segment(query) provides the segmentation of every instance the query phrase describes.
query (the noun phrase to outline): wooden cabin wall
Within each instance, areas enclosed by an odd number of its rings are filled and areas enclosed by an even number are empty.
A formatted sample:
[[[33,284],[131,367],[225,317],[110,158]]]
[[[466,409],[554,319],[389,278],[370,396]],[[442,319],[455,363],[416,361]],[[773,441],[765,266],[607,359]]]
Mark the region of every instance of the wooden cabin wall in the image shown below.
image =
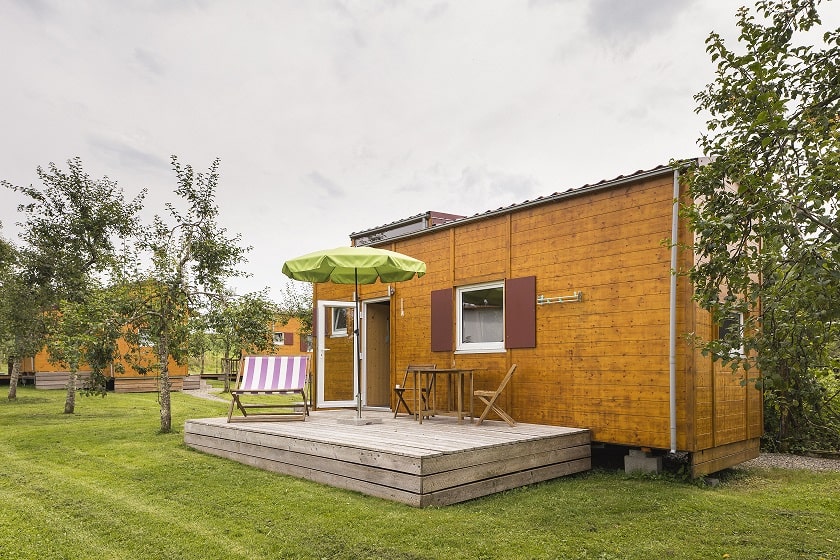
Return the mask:
[[[57,364],[49,360],[49,355],[46,349],[41,349],[32,361],[35,373],[44,372],[68,372],[67,366],[63,364]],[[141,376],[123,359],[121,358],[116,362],[122,364],[124,372],[114,371],[114,377],[132,377]],[[182,376],[187,374],[187,364],[179,364],[174,360],[170,359],[169,364],[169,374],[172,376]],[[152,354],[152,348],[141,349],[141,355],[145,357],[144,363],[150,364],[156,362],[156,358]],[[117,343],[121,355],[125,354],[128,350],[128,344],[121,340]],[[90,368],[85,362],[80,365],[79,371],[89,372]],[[107,374],[110,375],[110,368]]]
[[[170,377],[179,377],[187,375],[188,367],[187,363],[180,364],[170,357],[168,364],[168,372]],[[127,362],[123,358],[117,361],[122,364],[124,372],[114,371],[114,378],[144,377]],[[140,361],[141,365],[150,366],[158,361],[153,348],[147,347],[139,349]],[[118,348],[121,355],[125,355],[128,351],[128,344],[121,338],[118,342]],[[153,374],[151,377],[157,377],[157,370],[152,370]]]
[[[594,441],[630,446],[670,448],[669,351],[670,247],[674,176],[666,173],[658,177],[488,217],[382,245],[427,262],[426,276],[398,284],[391,305],[392,379],[398,384],[408,363],[435,363],[440,367],[477,368],[476,388],[494,389],[513,362],[519,366],[503,397],[503,405],[518,421],[589,428]],[[583,301],[537,306],[537,347],[486,353],[431,352],[430,340],[430,291],[527,276],[535,276],[537,293],[546,297],[569,296],[580,290]],[[755,419],[743,409],[753,400],[735,402],[736,389],[699,369],[695,348],[684,334],[694,331],[697,317],[687,277],[678,278],[677,447],[684,451],[695,451],[705,445],[740,437],[734,417]],[[315,287],[317,299],[351,299],[352,288],[322,284]],[[691,266],[691,253],[681,252],[680,269]],[[363,300],[369,291],[383,291],[381,286],[360,288]],[[713,409],[716,419],[710,427],[709,414]],[[719,383],[711,392],[709,383]]]
[[[114,378],[115,382],[114,388],[115,392],[136,392],[157,391],[157,381],[159,376],[155,370],[144,376],[132,367],[127,360],[120,358],[114,363],[122,366],[122,372],[117,368],[109,368],[104,372],[106,377]],[[66,387],[69,379],[69,372],[66,364],[57,364],[50,361],[48,352],[45,347],[33,357],[26,360],[32,364],[32,368],[36,378],[36,387],[40,389],[61,389]],[[173,390],[181,390],[183,383],[182,378],[188,375],[188,364],[178,364],[175,360],[169,359],[169,375],[172,380]],[[155,363],[156,359],[151,348],[144,348],[140,350],[145,364]],[[79,368],[79,378],[87,378],[90,374],[90,368],[86,363],[82,363]],[[123,340],[118,340],[118,347],[120,354],[124,355],[128,350],[128,344]]]
[[[693,450],[704,451],[693,456],[692,472],[696,475],[707,474],[758,456],[763,428],[763,406],[762,393],[756,386],[754,378],[740,369],[734,371],[729,367],[702,354],[698,347],[695,351],[696,374],[695,405],[693,409],[694,423],[694,435]],[[697,307],[696,312],[696,332],[705,341],[718,336],[717,328],[712,322],[710,313]]]
[[[306,346],[306,342],[300,332],[302,326],[299,319],[291,317],[285,325],[278,321],[273,322],[271,326],[273,333],[282,333],[284,341],[278,342],[276,340],[271,349],[266,352],[261,352],[273,355],[290,356],[302,355],[307,353]],[[285,336],[291,336],[291,344],[285,343]]]
[[[672,178],[667,176],[651,182],[634,184],[527,210],[513,217],[511,243],[511,277],[537,274],[537,293],[550,297],[583,292],[583,302],[545,305],[537,308],[537,348],[530,352],[520,351],[523,370],[516,386],[513,405],[514,415],[533,422],[591,427],[594,440],[625,445],[669,447],[669,323],[670,251],[663,241],[671,235]],[[685,410],[685,390],[678,392],[678,410]],[[680,317],[679,331],[686,332],[684,317]],[[683,355],[677,369],[686,370]]]

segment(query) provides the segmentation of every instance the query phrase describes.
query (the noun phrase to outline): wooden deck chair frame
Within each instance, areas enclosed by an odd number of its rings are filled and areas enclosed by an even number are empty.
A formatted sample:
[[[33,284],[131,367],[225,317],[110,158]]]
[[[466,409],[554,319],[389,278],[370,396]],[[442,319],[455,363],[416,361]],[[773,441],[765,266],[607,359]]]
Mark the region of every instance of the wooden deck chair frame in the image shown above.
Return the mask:
[[[516,423],[513,418],[499,407],[496,403],[498,398],[509,382],[513,374],[517,367],[517,364],[513,364],[503,379],[499,386],[495,391],[481,390],[474,390],[474,395],[485,404],[486,407],[476,423],[479,425],[483,422],[490,411],[493,411],[505,421],[509,425],[513,427]]]
[[[409,415],[413,415],[411,408],[405,398],[404,392],[409,391],[416,391],[417,387],[407,387],[407,383],[410,376],[413,377],[413,372],[418,369],[436,369],[436,364],[409,364],[405,370],[402,384],[395,385],[394,392],[397,397],[397,403],[394,410],[394,418],[396,418],[399,412],[400,406],[404,407]],[[429,388],[420,388],[421,407],[426,408],[428,391],[429,393]]]
[[[231,391],[231,401],[227,422],[305,420],[309,413],[309,407],[306,392],[310,376],[311,357],[306,355],[294,356],[247,356],[241,359],[234,387]],[[303,402],[265,402],[264,398],[257,402],[248,402],[248,397],[278,397],[278,400],[287,400],[289,395],[299,394]],[[279,413],[249,411],[291,408],[292,412]],[[241,410],[242,416],[233,416],[235,409]]]

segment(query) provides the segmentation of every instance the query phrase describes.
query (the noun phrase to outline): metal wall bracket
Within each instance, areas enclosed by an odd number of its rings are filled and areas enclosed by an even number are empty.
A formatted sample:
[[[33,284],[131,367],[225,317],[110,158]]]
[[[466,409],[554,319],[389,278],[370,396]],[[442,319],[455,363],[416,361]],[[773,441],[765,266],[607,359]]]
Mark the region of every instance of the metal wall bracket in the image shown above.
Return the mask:
[[[539,295],[537,299],[537,305],[542,305],[558,303],[582,302],[582,291],[575,291],[574,295],[568,296],[561,296],[549,298],[544,297],[543,295]]]

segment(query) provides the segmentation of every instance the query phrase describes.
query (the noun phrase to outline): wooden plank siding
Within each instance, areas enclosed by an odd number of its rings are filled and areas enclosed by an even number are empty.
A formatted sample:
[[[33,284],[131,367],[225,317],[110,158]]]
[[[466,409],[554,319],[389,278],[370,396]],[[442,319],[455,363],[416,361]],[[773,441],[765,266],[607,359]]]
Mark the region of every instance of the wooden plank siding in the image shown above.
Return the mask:
[[[184,430],[184,444],[201,451],[265,469],[420,507],[449,505],[517,487],[588,470],[591,465],[590,435],[586,430],[522,424],[512,427],[500,422],[488,422],[480,426],[456,424],[455,419],[436,417],[421,425],[405,416],[395,419],[386,412],[365,412],[381,421],[363,428],[336,421],[344,411],[319,411],[312,414],[306,422],[250,423],[230,424],[219,418],[187,420]]]
[[[514,207],[391,240],[382,246],[423,260],[428,267],[425,277],[397,284],[391,303],[392,384],[408,363],[435,363],[440,367],[475,368],[475,389],[494,389],[512,363],[519,364],[515,377],[502,396],[502,406],[521,422],[587,428],[596,442],[661,449],[670,448],[669,344],[671,251],[667,241],[671,236],[673,199],[673,171],[665,169],[660,173],[618,182],[616,186]],[[711,336],[709,316],[697,308],[687,276],[677,277],[677,449],[692,452],[753,440],[761,436],[761,393],[701,355],[689,339],[688,332]],[[537,347],[486,353],[431,352],[430,344],[430,295],[431,291],[535,275],[537,294],[552,297],[582,292],[582,302],[537,306]],[[320,283],[315,289],[315,299],[350,299],[351,288]],[[678,269],[686,271],[695,259],[690,250],[680,249]],[[680,223],[680,242],[691,242],[688,225]],[[363,299],[382,287],[364,286],[359,290]]]
[[[69,386],[70,373],[65,371],[45,372],[35,372],[35,388],[43,390],[65,389]],[[77,372],[76,389],[82,389],[86,387],[89,381],[91,372],[87,371]]]
[[[121,357],[115,363],[104,372],[106,376],[115,380],[115,391],[119,392],[118,386],[135,392],[140,390],[157,391],[157,370],[152,370],[146,375],[141,375],[128,361]],[[66,364],[58,364],[51,361],[45,347],[33,357],[26,360],[30,365],[36,379],[36,387],[44,389],[59,389],[66,388],[68,377]],[[173,380],[173,390],[181,390],[181,381],[175,382],[175,378],[181,378],[187,375],[187,363],[180,364],[170,358],[168,366],[169,374]],[[148,366],[156,362],[156,357],[151,348],[140,348],[140,354],[143,365]],[[128,344],[121,338],[118,342],[118,348],[120,356],[127,354],[129,350]],[[89,375],[89,366],[83,362],[80,367],[80,372]],[[116,381],[124,378],[128,380],[120,384]],[[38,378],[42,380],[39,385]]]
[[[114,378],[114,393],[120,393],[151,392],[159,392],[159,376],[150,376],[136,376],[132,377],[124,376]],[[184,377],[170,377],[171,391],[183,391]]]

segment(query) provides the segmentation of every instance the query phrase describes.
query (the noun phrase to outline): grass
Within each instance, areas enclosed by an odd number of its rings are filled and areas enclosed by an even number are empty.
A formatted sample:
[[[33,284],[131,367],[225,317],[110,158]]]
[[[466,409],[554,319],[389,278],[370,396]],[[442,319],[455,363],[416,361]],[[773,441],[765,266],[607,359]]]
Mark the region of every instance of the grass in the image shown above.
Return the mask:
[[[16,402],[0,401],[0,458],[0,559],[164,559],[254,559],[297,558],[330,559],[481,559],[485,558],[572,559],[724,558],[739,559],[840,559],[840,474],[773,470],[732,471],[714,488],[661,477],[631,477],[619,472],[593,471],[442,508],[418,509],[263,471],[193,451],[183,444],[183,433],[158,434],[158,405],[154,394],[118,394],[79,400],[75,415],[63,415],[63,392],[21,387]],[[226,404],[173,393],[173,426],[182,428],[184,419],[226,415]]]

